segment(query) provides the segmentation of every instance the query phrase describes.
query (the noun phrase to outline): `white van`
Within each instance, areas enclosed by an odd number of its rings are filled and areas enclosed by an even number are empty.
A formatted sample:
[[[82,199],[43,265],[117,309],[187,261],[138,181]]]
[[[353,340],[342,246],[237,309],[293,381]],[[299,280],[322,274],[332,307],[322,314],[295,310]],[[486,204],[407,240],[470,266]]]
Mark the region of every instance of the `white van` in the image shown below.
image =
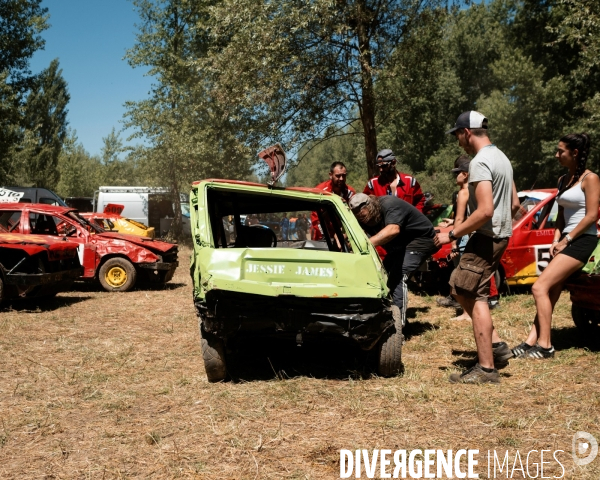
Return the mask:
[[[174,215],[169,188],[161,187],[106,186],[102,186],[94,193],[94,212],[103,212],[107,204],[114,204],[123,205],[124,209],[121,215],[132,220],[142,223],[149,227],[154,227],[161,237],[166,234]],[[187,236],[191,235],[189,211],[189,200],[187,195],[181,194],[180,198],[182,213],[183,233]]]

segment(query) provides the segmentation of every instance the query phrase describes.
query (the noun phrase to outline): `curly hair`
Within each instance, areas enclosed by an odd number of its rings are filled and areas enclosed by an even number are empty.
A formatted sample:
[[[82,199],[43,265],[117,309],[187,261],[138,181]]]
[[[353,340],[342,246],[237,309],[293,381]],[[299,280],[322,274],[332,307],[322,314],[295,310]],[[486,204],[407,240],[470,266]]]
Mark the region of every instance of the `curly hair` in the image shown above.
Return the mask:
[[[558,141],[562,142],[572,152],[575,150],[579,151],[576,156],[577,165],[575,173],[572,180],[573,182],[577,182],[586,169],[586,166],[590,150],[590,137],[585,133],[581,133],[579,134],[570,134],[563,137]]]

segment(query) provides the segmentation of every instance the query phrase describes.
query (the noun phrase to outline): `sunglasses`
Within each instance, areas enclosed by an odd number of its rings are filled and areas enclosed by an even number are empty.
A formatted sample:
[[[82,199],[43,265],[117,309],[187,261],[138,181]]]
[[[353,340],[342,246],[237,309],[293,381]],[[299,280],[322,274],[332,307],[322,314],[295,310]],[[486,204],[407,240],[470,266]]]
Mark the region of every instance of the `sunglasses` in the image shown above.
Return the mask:
[[[393,163],[393,161],[380,161],[376,163],[377,167],[381,167],[382,168],[391,166]]]

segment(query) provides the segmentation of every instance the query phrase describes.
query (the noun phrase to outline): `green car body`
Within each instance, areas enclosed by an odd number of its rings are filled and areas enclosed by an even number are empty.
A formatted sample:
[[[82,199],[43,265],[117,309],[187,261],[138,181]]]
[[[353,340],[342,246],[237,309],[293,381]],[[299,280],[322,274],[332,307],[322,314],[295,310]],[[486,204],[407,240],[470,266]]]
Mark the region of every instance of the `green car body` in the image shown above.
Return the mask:
[[[199,318],[205,364],[209,380],[220,380],[226,376],[224,345],[235,336],[276,333],[285,336],[320,334],[341,335],[355,340],[366,351],[381,343],[395,331],[396,317],[387,284],[387,275],[377,253],[346,204],[336,195],[311,189],[271,187],[264,185],[224,180],[204,180],[193,184],[190,196],[192,233],[194,248],[191,263],[194,301]],[[292,239],[275,241],[282,234],[276,220],[252,226],[243,225],[243,218],[253,214],[256,218],[277,215],[279,211],[307,212],[318,211],[329,232],[321,242]]]

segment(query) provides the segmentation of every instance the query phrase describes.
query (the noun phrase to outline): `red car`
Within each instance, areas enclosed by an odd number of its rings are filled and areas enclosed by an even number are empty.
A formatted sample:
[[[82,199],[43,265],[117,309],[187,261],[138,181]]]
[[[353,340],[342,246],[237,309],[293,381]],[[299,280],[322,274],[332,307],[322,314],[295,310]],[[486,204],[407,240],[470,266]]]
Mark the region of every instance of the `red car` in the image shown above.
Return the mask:
[[[83,270],[79,262],[77,254],[78,244],[57,239],[50,239],[33,235],[24,235],[12,233],[1,233],[5,231],[0,226],[0,301],[11,298],[23,298],[51,296],[69,287],[75,278],[79,277]]]
[[[550,259],[549,251],[553,239],[558,207],[555,201],[557,189],[546,189],[520,192],[521,207],[513,220],[513,233],[500,263],[498,285],[504,282],[510,286],[531,285],[546,267]],[[451,252],[451,245],[447,243],[432,258],[428,265],[428,270],[436,274],[438,278],[448,278],[454,264],[446,258]],[[453,227],[440,228],[440,231],[450,231]]]
[[[41,204],[5,203],[0,205],[0,227],[11,232],[26,234],[36,234],[48,238],[61,238],[78,244],[78,253],[79,259],[84,268],[82,279],[98,280],[106,291],[128,291],[135,285],[138,277],[155,282],[166,283],[171,279],[178,264],[177,257],[178,245],[147,238],[105,231],[98,226],[83,219],[75,209]]]

